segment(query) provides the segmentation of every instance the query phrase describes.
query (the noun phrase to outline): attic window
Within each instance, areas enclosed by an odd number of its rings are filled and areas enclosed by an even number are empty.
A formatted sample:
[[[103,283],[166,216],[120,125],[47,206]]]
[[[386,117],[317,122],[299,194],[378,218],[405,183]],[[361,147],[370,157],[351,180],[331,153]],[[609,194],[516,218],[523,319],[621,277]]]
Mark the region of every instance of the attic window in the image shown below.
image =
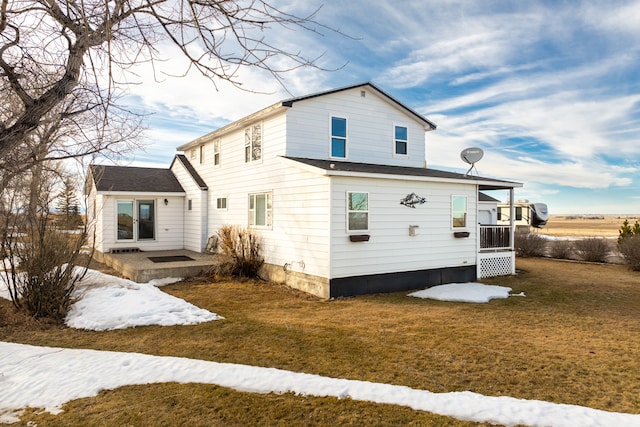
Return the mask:
[[[361,97],[364,97],[362,98],[366,97],[366,91],[362,90],[360,93]]]

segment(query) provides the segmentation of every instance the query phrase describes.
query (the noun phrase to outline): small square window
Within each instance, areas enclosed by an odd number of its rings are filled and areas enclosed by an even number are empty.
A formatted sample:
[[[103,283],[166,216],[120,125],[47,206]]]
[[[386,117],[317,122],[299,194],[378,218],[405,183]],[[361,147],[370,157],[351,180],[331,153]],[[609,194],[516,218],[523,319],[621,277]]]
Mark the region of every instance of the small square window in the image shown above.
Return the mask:
[[[227,198],[225,197],[219,197],[221,198],[217,198],[216,205],[217,209],[221,209],[222,210],[227,209]]]

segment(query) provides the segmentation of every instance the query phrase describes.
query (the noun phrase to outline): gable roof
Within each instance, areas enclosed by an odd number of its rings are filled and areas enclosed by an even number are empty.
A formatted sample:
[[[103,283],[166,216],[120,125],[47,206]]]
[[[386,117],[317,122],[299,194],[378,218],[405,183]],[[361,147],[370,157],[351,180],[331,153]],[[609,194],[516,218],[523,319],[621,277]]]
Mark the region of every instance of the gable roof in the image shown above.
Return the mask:
[[[183,165],[185,169],[190,175],[196,184],[202,190],[208,190],[208,187],[206,183],[197,172],[193,166],[189,161],[185,155],[181,154],[177,154],[171,164],[169,169],[171,169],[176,161],[178,161]]]
[[[484,202],[493,202],[498,203],[501,201],[484,193],[480,192],[479,191],[478,199],[479,201]]]
[[[292,107],[295,102],[301,101],[344,91],[367,86],[368,87],[374,90],[403,110],[413,116],[426,125],[432,130],[436,130],[436,125],[432,122],[399,101],[370,82],[364,82],[352,85],[316,93],[289,99],[281,102],[284,107]]]
[[[379,96],[385,98],[397,107],[418,120],[431,130],[436,129],[436,125],[415,111],[405,105],[370,82],[365,82],[344,87],[288,99],[277,103],[244,117],[177,147],[176,151],[185,151],[204,143],[212,139],[223,135],[230,131],[244,126],[254,121],[263,119],[284,109],[292,107],[294,103],[322,96],[366,86],[378,93]]]
[[[282,157],[290,160],[327,171],[329,175],[333,174],[340,175],[345,175],[345,173],[353,173],[387,175],[395,175],[411,177],[432,178],[439,180],[466,182],[479,185],[482,190],[502,189],[522,187],[522,183],[463,174],[426,168],[396,166],[328,160],[290,157]]]
[[[90,173],[90,178],[95,184],[97,191],[129,192],[152,193],[184,193],[184,190],[173,173],[168,169],[137,167],[102,165],[90,165],[89,169]]]

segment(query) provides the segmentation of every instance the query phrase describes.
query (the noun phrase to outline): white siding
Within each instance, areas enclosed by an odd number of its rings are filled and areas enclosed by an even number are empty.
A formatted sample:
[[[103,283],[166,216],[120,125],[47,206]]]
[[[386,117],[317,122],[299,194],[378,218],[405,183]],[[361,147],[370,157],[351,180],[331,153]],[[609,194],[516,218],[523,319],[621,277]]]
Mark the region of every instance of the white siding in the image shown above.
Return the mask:
[[[421,167],[425,166],[425,131],[423,123],[385,98],[381,98],[368,88],[356,88],[296,102],[287,113],[287,143],[286,156],[321,159],[329,159],[330,135],[330,116],[343,117],[347,119],[347,157],[343,160],[354,162]],[[408,156],[394,156],[394,125],[404,126],[408,128]],[[361,97],[361,91],[365,91],[365,96]]]
[[[335,177],[332,195],[332,229],[331,278],[472,265],[476,265],[476,186],[463,184],[429,183],[415,181]],[[360,233],[346,233],[346,191],[369,192],[369,231]],[[463,230],[470,232],[469,238],[454,238],[451,222],[451,195],[467,196],[467,227]],[[425,204],[410,208],[400,204],[401,199],[413,192],[428,199]],[[369,242],[351,242],[348,234],[370,234]],[[418,225],[417,236],[409,236],[409,225]]]
[[[175,161],[172,168],[172,171],[185,191],[186,194],[183,206],[184,226],[183,236],[184,242],[184,248],[190,250],[197,252],[203,252],[207,242],[208,234],[207,224],[208,204],[208,195],[206,190],[202,190],[195,182],[190,174],[184,167],[180,161]],[[199,163],[199,159],[195,159],[194,164]],[[189,211],[189,201],[191,201],[191,208]],[[200,154],[198,149],[198,156]]]
[[[183,210],[184,196],[163,196],[139,194],[135,195],[125,194],[111,194],[102,196],[103,201],[101,210],[102,232],[102,252],[108,252],[112,249],[134,247],[143,250],[162,250],[183,249]],[[156,212],[156,236],[155,240],[123,241],[117,241],[117,200],[154,200]],[[165,207],[163,199],[167,199],[168,203]]]

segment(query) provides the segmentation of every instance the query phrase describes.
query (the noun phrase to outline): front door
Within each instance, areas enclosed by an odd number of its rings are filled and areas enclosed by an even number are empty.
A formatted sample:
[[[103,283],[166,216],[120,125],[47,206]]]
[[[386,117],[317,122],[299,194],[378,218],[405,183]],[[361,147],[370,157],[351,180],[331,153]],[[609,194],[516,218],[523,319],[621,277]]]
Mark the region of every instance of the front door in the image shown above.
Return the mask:
[[[151,240],[155,239],[155,202],[152,200],[140,200],[136,201],[130,200],[119,200],[117,203],[117,239],[134,241],[137,240]]]
[[[151,240],[155,238],[155,217],[154,200],[148,200],[146,201],[137,201],[138,227],[138,240]]]

